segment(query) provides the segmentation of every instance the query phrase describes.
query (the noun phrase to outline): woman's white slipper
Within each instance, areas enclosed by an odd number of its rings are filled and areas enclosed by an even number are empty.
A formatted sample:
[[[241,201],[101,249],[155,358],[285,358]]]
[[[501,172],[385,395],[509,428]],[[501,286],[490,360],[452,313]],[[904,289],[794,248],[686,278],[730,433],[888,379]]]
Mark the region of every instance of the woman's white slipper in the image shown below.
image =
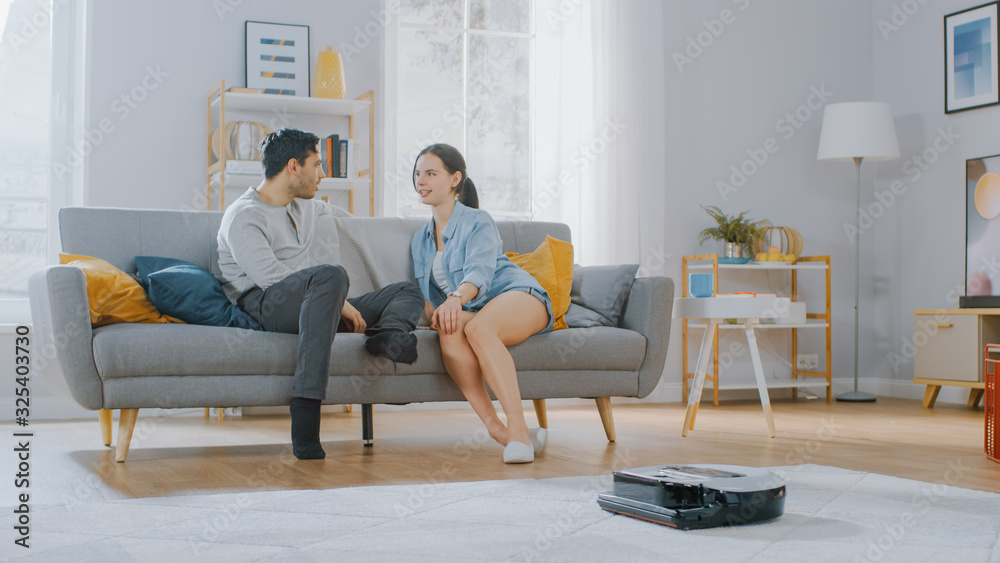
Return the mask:
[[[545,448],[547,437],[547,429],[539,427],[541,428],[535,428],[530,430],[530,438],[534,454],[540,453]]]
[[[534,453],[532,447],[525,443],[516,441],[510,441],[504,449],[503,455],[504,463],[510,464],[517,463],[528,463],[534,461]]]

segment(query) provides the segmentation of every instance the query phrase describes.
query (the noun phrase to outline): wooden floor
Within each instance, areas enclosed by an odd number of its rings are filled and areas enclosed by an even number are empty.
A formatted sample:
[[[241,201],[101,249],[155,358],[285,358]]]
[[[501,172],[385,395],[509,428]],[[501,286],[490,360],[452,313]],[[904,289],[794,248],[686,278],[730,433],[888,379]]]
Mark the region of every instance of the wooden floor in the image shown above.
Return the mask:
[[[487,438],[472,410],[388,410],[375,406],[375,446],[362,447],[360,407],[352,413],[324,414],[322,434],[327,460],[306,462],[294,460],[288,444],[289,420],[281,416],[230,417],[222,421],[191,414],[138,419],[127,463],[114,463],[114,449],[102,446],[96,412],[92,421],[34,422],[31,448],[32,500],[39,503],[61,503],[110,499],[265,490],[314,489],[355,486],[605,474],[617,469],[668,463],[718,463],[757,466],[775,466],[814,463],[1000,493],[1000,466],[983,454],[984,410],[944,404],[925,410],[919,401],[880,398],[876,404],[826,403],[821,400],[775,401],[773,405],[777,436],[769,439],[759,402],[725,402],[717,408],[706,402],[699,412],[695,428],[685,439],[679,436],[685,408],[680,404],[614,405],[617,442],[608,444],[595,406],[549,406],[549,447],[531,465],[503,465],[501,448]],[[13,479],[3,479],[0,494],[14,499]],[[8,467],[17,462],[7,447]],[[8,435],[14,426],[5,422]]]

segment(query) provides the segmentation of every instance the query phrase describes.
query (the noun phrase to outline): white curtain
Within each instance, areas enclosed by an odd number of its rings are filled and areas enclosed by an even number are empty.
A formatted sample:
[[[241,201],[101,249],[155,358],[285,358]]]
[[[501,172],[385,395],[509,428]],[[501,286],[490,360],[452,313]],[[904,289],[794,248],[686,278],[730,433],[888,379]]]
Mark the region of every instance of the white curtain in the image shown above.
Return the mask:
[[[659,0],[584,0],[578,3],[555,0],[538,0],[536,26],[535,109],[536,115],[533,210],[536,219],[569,223],[574,237],[575,261],[582,265],[640,263],[645,274],[662,273],[664,250],[663,232],[665,123],[663,27],[663,9]]]

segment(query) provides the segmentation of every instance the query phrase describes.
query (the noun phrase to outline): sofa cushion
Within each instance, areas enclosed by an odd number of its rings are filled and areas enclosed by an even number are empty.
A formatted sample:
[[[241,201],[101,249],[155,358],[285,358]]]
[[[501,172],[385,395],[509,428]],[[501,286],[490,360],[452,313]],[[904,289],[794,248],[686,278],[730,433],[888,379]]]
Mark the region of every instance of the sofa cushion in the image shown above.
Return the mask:
[[[624,371],[639,370],[645,357],[646,339],[640,333],[630,330],[606,327],[584,329],[568,329],[533,336],[527,340],[509,348],[517,370],[543,371],[560,370],[607,370]],[[412,365],[396,364],[396,374],[446,373],[440,354],[439,342],[435,330],[418,330],[418,361]]]
[[[98,372],[103,379],[155,375],[294,375],[299,335],[248,330],[235,328],[183,325],[116,324],[94,330],[94,357]],[[333,342],[330,375],[392,374],[392,362],[368,354],[363,347],[364,335],[340,332]]]
[[[254,331],[243,329],[189,325],[116,324],[94,330],[94,357],[101,379],[157,375],[294,375],[298,335]],[[646,339],[637,332],[616,328],[599,327],[588,329],[570,329],[535,336],[510,348],[518,370],[606,370],[631,371],[639,369],[645,356]],[[418,361],[412,365],[396,364],[366,352],[363,347],[364,335],[340,332],[334,340],[329,374],[333,376],[354,375],[402,375],[428,373],[445,374],[436,331],[418,329]]]
[[[218,279],[206,270],[188,261],[173,258],[138,256],[135,259],[141,283],[146,287],[151,301],[161,312],[181,319],[190,324],[263,330],[259,323],[228,300]]]
[[[96,327],[114,323],[183,323],[178,319],[164,315],[155,307],[137,281],[123,271],[104,260],[88,256],[59,253],[60,263],[79,267],[84,273],[87,284],[88,303],[92,325]]]
[[[594,322],[611,327],[618,326],[626,299],[634,281],[639,264],[623,264],[625,265],[574,267],[571,303],[595,312],[597,316],[577,310],[568,316],[567,323],[571,326],[592,326]]]
[[[566,311],[570,304],[573,272],[573,248],[570,243],[547,236],[544,242],[531,253],[505,253],[511,262],[519,266],[535,278],[551,299],[553,312],[555,316],[553,330],[568,328],[564,318]]]

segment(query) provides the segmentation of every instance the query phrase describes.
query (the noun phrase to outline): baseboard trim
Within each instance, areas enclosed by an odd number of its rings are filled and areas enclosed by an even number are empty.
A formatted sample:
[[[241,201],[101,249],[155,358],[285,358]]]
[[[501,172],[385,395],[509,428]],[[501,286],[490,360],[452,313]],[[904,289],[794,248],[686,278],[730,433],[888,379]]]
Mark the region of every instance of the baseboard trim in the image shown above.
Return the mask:
[[[32,421],[48,420],[97,419],[97,413],[56,397],[32,397]],[[859,389],[873,393],[877,396],[919,400],[923,399],[926,386],[903,380],[883,378],[861,380]],[[680,383],[661,382],[647,398],[612,397],[614,404],[653,404],[682,402],[682,387]],[[414,403],[403,405],[376,405],[377,410],[428,410],[469,409],[468,403],[461,401]],[[967,403],[969,392],[967,388],[942,386],[936,402],[963,405]],[[204,409],[140,409],[139,417],[178,416],[202,414]],[[757,390],[732,390],[720,392],[720,400],[753,400],[758,398]],[[243,415],[287,415],[287,407],[243,407]],[[594,405],[593,399],[564,398],[545,400],[548,406],[571,406]],[[853,379],[833,379],[833,396],[853,389]],[[768,395],[773,399],[791,398],[791,389],[771,389]],[[825,397],[825,389],[822,385],[805,389],[806,396]],[[323,412],[343,412],[347,409],[341,405],[326,405]],[[704,389],[702,400],[711,400],[711,389]],[[799,396],[803,396],[801,389]]]

